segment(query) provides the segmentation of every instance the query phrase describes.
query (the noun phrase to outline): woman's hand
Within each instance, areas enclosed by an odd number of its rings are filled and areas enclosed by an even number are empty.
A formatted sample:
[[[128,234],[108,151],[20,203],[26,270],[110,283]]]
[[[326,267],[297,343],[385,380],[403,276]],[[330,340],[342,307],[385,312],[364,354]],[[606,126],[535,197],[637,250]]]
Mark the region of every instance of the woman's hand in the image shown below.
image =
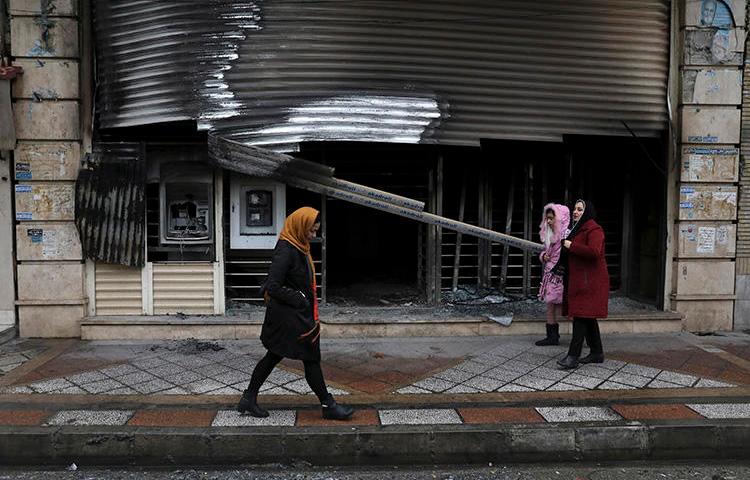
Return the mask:
[[[568,249],[570,248],[572,242],[569,240],[564,240],[563,242],[563,246]]]
[[[550,261],[550,257],[551,258],[549,254],[547,253],[546,252],[543,256],[543,260],[546,262]]]

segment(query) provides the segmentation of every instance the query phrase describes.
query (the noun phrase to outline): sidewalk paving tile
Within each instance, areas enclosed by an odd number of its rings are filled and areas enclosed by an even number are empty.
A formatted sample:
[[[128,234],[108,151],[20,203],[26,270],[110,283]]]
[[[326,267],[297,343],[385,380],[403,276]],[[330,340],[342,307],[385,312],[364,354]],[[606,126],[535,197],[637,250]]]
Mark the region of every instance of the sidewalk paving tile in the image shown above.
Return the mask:
[[[537,407],[536,410],[549,422],[576,422],[599,421],[612,421],[621,420],[621,417],[606,407]]]
[[[563,382],[559,382],[554,385],[548,388],[547,387],[547,391],[582,391],[587,389],[580,386],[575,385],[567,384]]]
[[[108,379],[106,380],[98,381],[85,384],[82,387],[85,391],[94,394],[102,393],[108,391],[121,388],[127,386],[112,379]]]
[[[110,380],[108,376],[98,371],[90,371],[64,377],[69,381],[79,386],[91,383],[106,380]]]
[[[530,392],[535,390],[525,386],[509,383],[495,390],[498,392]]]
[[[682,385],[688,387],[692,386],[698,379],[697,377],[690,375],[667,371],[663,371],[655,378],[662,381]]]
[[[159,378],[155,376],[143,371],[139,371],[133,373],[127,374],[116,378],[117,381],[128,386],[132,387],[139,384],[153,380]]]
[[[629,374],[621,372],[617,372],[609,378],[609,380],[618,383],[628,385],[639,388],[645,387],[652,379],[638,375]]]
[[[21,385],[22,386],[17,386],[7,387],[0,389],[0,393],[7,394],[32,394],[36,392],[29,387]]]
[[[186,384],[181,386],[183,388],[194,394],[202,394],[219,388],[223,388],[225,385],[221,383],[211,379],[205,379]]]
[[[482,393],[481,391],[475,388],[466,385],[462,385],[460,384],[445,391],[447,392],[444,393]]]
[[[656,379],[650,382],[646,387],[652,389],[675,388],[683,388],[686,386],[678,384],[669,382],[667,382]]]
[[[141,371],[132,365],[128,364],[121,364],[114,366],[103,368],[98,371],[112,378],[114,378],[133,373]]]
[[[486,408],[476,407],[471,407],[467,408],[460,408],[458,411],[465,424],[487,424],[510,423],[539,423],[545,421],[534,408],[508,407]]]
[[[681,404],[645,404],[643,405],[613,405],[611,408],[627,420],[670,420],[693,419],[702,418],[696,412]]]
[[[63,378],[58,378],[56,379],[46,380],[29,384],[28,386],[35,391],[42,393],[46,393],[70,387],[76,386]]]
[[[210,410],[189,409],[178,410],[158,409],[156,410],[139,410],[134,415],[127,423],[127,425],[134,426],[150,426],[173,427],[206,427],[210,426],[217,412]]]
[[[139,392],[129,387],[124,387],[113,390],[107,391],[108,392],[103,392],[104,395],[137,395]],[[163,393],[165,392],[161,392],[159,393]]]
[[[307,394],[312,393],[312,391],[306,380],[303,378],[288,383],[283,386],[284,388],[299,394]]]
[[[616,371],[621,369],[627,363],[623,361],[606,358],[602,364],[596,364],[603,368]]]
[[[104,425],[119,426],[124,425],[130,419],[134,412],[130,410],[63,410],[48,419],[45,425],[74,425],[78,426],[87,425]]]
[[[342,421],[323,419],[319,409],[313,410],[297,410],[296,426],[372,426],[379,425],[379,419],[377,410],[373,409],[355,409],[354,413],[350,419]]]
[[[701,378],[693,387],[700,388],[723,388],[734,387],[735,385],[727,383],[709,379]]]
[[[599,367],[598,364],[585,364],[578,368],[575,372],[582,375],[593,377],[603,380],[607,380],[613,375],[613,371],[605,368]]]
[[[750,418],[750,403],[719,403],[717,404],[688,404],[687,406],[707,418],[711,419],[744,418],[742,419]]]
[[[458,424],[462,423],[461,419],[456,411],[452,409],[395,409],[391,410],[380,410],[379,414],[381,425],[413,425]]]
[[[90,392],[88,392],[82,388],[75,386],[71,386],[73,387],[69,387],[51,392],[51,393],[70,394],[86,394]]]
[[[588,389],[594,389],[604,381],[600,378],[584,375],[577,373],[572,373],[563,379],[563,383],[577,386],[582,387]]]
[[[154,380],[149,381],[135,385],[130,387],[142,394],[149,394],[154,393],[165,390],[175,387],[176,386],[159,378],[155,378]]]
[[[485,377],[491,378],[505,382],[510,382],[523,375],[523,373],[512,371],[507,370],[500,366],[487,371],[482,374]],[[546,379],[543,375],[539,375]],[[542,368],[536,370],[542,370],[543,366]],[[565,376],[564,373],[561,378]]]
[[[475,374],[479,374],[485,372],[491,368],[489,365],[482,363],[471,361],[466,361],[455,366],[454,368],[471,373]]]
[[[516,379],[512,382],[515,384],[528,387],[537,390],[543,390],[552,386],[557,381],[534,376],[532,371],[532,374],[529,374]]]
[[[485,392],[490,392],[494,391],[498,389],[508,382],[505,381],[483,376],[477,376],[463,383],[464,385],[478,389]]]
[[[432,377],[419,381],[413,384],[413,386],[433,392],[439,393],[444,391],[456,385],[456,383],[433,377]],[[482,388],[477,386],[467,382],[467,384],[473,387]]]
[[[286,383],[298,380],[303,377],[299,375],[277,368],[272,371],[267,380],[272,382],[278,385],[282,385]],[[250,378],[248,375],[247,380],[249,383]]]
[[[298,393],[286,389],[282,387],[273,387],[266,390],[260,390],[261,395],[298,395]]]
[[[164,395],[188,395],[191,393],[190,392],[180,387],[175,387],[170,389],[159,392],[159,394]]]
[[[627,385],[608,380],[596,387],[599,390],[629,390],[636,389],[636,387],[629,385]]]
[[[435,377],[456,383],[460,383],[465,381],[475,376],[475,374],[467,371],[454,368],[452,368],[435,374],[434,377]]]
[[[221,388],[204,393],[207,395],[237,395],[241,393],[241,391],[237,389],[227,386],[222,388]]]
[[[41,425],[46,418],[50,416],[50,412],[42,410],[0,410],[0,425],[23,426],[36,426]]]
[[[638,375],[651,378],[652,379],[661,373],[661,369],[634,364],[627,364],[619,371],[621,372],[634,375]]]
[[[429,394],[433,392],[431,392],[427,390],[412,386],[406,386],[396,390],[396,393],[403,394]]]
[[[294,410],[269,410],[269,417],[263,418],[258,418],[248,415],[240,415],[236,410],[219,410],[211,425],[215,427],[230,427],[253,426],[294,426],[296,414]]]
[[[218,374],[212,375],[208,375],[212,378],[227,385],[231,385],[242,381],[247,382],[249,381],[248,377],[246,373],[235,370],[231,370]]]

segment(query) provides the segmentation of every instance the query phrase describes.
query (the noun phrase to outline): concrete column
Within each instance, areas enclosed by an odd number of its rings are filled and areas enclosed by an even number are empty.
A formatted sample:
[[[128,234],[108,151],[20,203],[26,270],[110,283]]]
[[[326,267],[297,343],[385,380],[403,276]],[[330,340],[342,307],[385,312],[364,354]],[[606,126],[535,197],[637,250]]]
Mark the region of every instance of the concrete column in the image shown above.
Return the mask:
[[[684,11],[680,33],[682,48],[680,75],[680,106],[681,120],[680,171],[677,187],[678,214],[674,225],[671,306],[684,315],[684,328],[689,331],[731,330],[733,326],[735,287],[736,230],[742,90],[742,69],[745,39],[745,1],[686,0],[683,4]]]
[[[74,187],[80,164],[81,154],[79,70],[79,28],[77,0],[10,0],[11,51],[16,63],[24,67],[25,74],[13,85],[14,119],[18,141],[14,154],[13,168],[14,176],[15,225],[18,292],[18,308],[20,335],[24,337],[80,337],[80,322],[85,313],[84,274],[80,241],[74,224],[75,200]]]

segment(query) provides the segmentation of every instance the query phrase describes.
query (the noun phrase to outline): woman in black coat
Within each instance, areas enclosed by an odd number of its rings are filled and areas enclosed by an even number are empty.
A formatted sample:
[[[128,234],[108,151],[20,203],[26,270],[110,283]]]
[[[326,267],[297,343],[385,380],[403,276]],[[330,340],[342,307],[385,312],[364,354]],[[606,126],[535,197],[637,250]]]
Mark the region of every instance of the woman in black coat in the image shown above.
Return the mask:
[[[320,401],[324,418],[341,420],[349,418],[353,412],[353,408],[337,404],[327,389],[320,364],[320,331],[314,266],[310,252],[310,241],[315,237],[320,225],[319,212],[311,207],[302,207],[288,216],[276,246],[268,277],[263,287],[267,308],[261,334],[261,340],[267,352],[254,369],[250,382],[236,409],[241,413],[247,413],[256,417],[267,417],[269,412],[257,405],[257,395],[262,385],[277,364],[284,358],[303,360],[306,380]]]

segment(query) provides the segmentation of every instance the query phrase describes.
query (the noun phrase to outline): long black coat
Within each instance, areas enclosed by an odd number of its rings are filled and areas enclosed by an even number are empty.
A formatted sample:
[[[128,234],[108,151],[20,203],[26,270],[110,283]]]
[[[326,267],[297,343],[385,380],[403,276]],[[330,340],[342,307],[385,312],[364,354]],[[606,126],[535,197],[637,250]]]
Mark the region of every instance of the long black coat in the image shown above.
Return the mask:
[[[306,255],[284,240],[280,240],[276,245],[270,270],[264,288],[270,298],[267,307],[261,334],[261,341],[268,350],[282,357],[302,360],[320,361],[319,340],[312,344],[309,339],[299,340],[300,335],[308,332],[314,325],[312,278],[312,272]]]

